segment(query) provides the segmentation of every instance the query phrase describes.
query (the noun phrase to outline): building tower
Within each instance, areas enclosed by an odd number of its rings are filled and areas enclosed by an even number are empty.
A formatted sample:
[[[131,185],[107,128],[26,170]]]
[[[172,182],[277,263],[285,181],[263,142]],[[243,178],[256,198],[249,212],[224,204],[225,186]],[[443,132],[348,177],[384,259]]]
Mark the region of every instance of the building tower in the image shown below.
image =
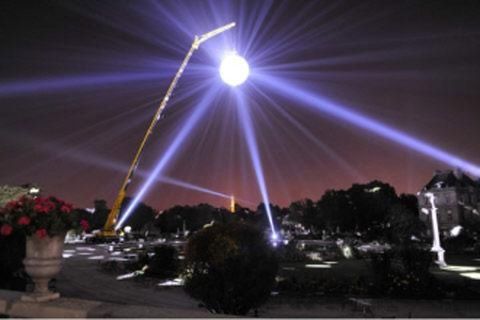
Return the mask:
[[[234,195],[231,195],[230,200],[230,211],[231,213],[235,213],[235,200]]]

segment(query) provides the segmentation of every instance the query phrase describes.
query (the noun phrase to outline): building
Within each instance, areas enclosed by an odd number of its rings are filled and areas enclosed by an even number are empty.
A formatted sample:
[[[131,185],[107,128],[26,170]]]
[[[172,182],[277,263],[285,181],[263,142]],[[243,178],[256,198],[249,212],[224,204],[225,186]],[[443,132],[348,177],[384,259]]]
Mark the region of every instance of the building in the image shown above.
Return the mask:
[[[431,225],[430,210],[430,204],[425,194],[429,192],[433,194],[435,198],[435,203],[438,209],[437,214],[439,229],[444,232],[450,230],[455,226],[460,225],[464,226],[474,219],[478,219],[480,208],[480,183],[472,179],[460,170],[456,170],[436,171],[431,179],[422,189],[418,194],[418,198],[420,213],[420,217],[427,225]]]

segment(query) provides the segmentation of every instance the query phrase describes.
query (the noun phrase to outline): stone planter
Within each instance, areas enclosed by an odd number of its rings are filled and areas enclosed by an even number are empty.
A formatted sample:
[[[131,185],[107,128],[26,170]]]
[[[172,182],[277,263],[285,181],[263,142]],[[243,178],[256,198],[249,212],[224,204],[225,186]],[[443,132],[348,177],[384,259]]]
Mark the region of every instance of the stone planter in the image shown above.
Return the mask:
[[[48,283],[54,276],[58,274],[61,268],[61,264],[64,245],[65,234],[51,237],[47,236],[43,238],[39,238],[35,235],[26,238],[26,257],[23,262],[27,273],[32,279],[35,285],[33,293],[26,294],[20,298],[24,301],[29,301],[40,302],[53,300],[59,298],[59,293],[54,293],[48,289]]]

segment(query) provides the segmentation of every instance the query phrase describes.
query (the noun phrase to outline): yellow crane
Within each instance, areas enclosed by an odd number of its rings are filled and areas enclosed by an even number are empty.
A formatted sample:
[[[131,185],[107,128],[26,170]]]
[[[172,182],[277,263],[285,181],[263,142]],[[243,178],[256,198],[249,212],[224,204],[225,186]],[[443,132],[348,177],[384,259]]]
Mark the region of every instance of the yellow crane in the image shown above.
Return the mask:
[[[139,146],[117,196],[102,231],[97,235],[102,238],[113,238],[117,236],[115,229],[115,224],[120,213],[120,209],[123,201],[126,195],[126,191],[132,179],[139,162],[140,157],[143,150],[150,135],[151,135],[156,124],[160,119],[162,114],[179,79],[183,73],[189,61],[195,50],[197,50],[201,44],[209,39],[234,27],[235,25],[235,21],[200,36],[195,36],[192,44],[177,72],[171,82],[166,93],[159,106]]]

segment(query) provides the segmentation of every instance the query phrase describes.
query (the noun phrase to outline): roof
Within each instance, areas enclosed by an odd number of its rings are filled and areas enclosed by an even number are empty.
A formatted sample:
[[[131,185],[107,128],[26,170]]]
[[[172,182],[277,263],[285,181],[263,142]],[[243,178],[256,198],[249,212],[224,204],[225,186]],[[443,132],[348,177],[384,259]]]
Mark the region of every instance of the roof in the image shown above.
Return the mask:
[[[453,188],[451,187],[460,188],[465,188],[469,187],[480,188],[480,184],[472,179],[468,176],[462,172],[458,170],[452,171],[454,170],[448,170],[444,171],[437,171],[429,182],[425,186],[423,190],[437,189],[440,188]]]

